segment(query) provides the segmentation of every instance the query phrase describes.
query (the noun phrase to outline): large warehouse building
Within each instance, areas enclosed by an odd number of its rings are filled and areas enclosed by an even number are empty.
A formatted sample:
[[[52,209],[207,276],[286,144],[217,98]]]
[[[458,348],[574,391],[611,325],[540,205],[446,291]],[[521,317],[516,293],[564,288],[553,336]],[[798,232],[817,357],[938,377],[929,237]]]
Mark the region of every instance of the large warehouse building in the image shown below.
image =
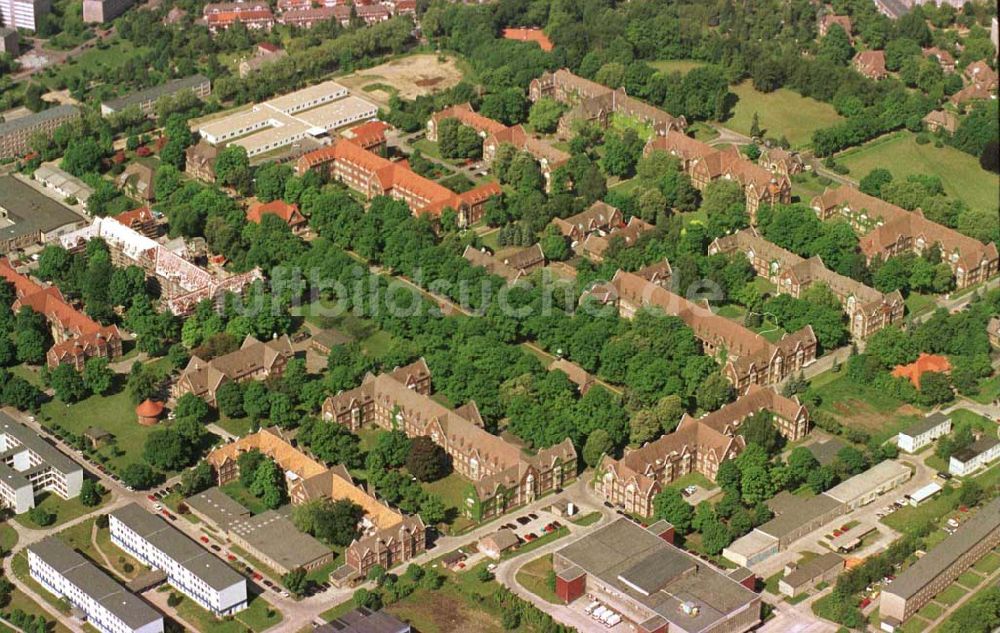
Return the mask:
[[[212,145],[235,144],[244,147],[250,157],[280,149],[305,140],[312,141],[319,145],[324,144],[326,135],[333,130],[376,117],[379,107],[368,101],[349,94],[348,89],[334,81],[327,81],[256,105],[249,110],[244,110],[201,124],[197,129],[201,136]]]

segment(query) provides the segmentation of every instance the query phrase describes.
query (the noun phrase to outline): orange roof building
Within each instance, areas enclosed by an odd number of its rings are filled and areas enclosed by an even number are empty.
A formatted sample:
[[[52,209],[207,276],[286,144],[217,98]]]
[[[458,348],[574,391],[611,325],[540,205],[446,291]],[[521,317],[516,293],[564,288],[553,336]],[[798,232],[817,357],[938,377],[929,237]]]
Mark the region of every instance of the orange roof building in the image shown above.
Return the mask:
[[[543,51],[549,52],[553,50],[553,43],[541,29],[533,28],[505,28],[502,36],[506,39],[527,42],[534,42],[538,44]]]
[[[298,205],[287,203],[281,200],[275,200],[267,203],[256,203],[251,206],[247,213],[247,220],[256,224],[260,224],[264,215],[275,215],[288,225],[295,233],[299,232],[305,229],[307,223],[306,219],[299,210]]]
[[[944,373],[950,372],[951,368],[948,358],[944,356],[921,353],[915,362],[905,365],[900,365],[894,368],[892,372],[892,376],[906,378],[918,389],[920,388],[921,375],[927,372]]]
[[[145,426],[154,426],[158,421],[165,406],[160,402],[147,399],[136,408],[136,413],[139,424]]]

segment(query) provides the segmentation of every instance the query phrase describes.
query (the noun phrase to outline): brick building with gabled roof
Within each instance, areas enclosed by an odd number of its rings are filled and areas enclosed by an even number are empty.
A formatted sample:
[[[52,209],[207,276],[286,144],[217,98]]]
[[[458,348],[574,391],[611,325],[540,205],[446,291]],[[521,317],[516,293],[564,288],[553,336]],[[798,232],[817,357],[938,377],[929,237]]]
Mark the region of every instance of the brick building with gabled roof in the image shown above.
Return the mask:
[[[484,250],[477,249],[468,245],[463,253],[463,258],[471,264],[485,268],[488,273],[502,277],[511,285],[516,283],[528,275],[533,270],[543,265],[545,261],[539,243],[501,258]]]
[[[968,82],[987,91],[991,91],[996,90],[1000,81],[997,71],[993,70],[984,60],[980,60],[968,65],[963,71],[963,75]]]
[[[264,215],[273,215],[277,217],[287,224],[292,231],[297,234],[305,230],[307,226],[307,221],[304,215],[300,212],[297,204],[289,204],[280,199],[265,203],[255,203],[247,210],[247,221],[260,224]]]
[[[624,227],[624,216],[620,210],[602,201],[598,200],[591,204],[586,210],[566,218],[554,218],[552,222],[564,236],[571,240],[574,245],[582,243],[587,236],[598,231],[610,231],[615,228]]]
[[[290,340],[287,335],[263,342],[249,335],[244,339],[240,349],[208,361],[193,355],[172,389],[173,396],[179,397],[189,392],[205,400],[214,407],[218,390],[226,381],[241,382],[248,380],[263,380],[273,377],[280,377],[287,363],[293,356]]]
[[[556,147],[548,141],[528,133],[522,125],[515,125],[486,136],[483,143],[483,159],[487,165],[491,164],[495,157],[497,151],[501,145],[508,144],[519,150],[527,152],[538,161],[542,175],[545,179],[545,188],[548,193],[551,189],[551,178],[554,171],[567,163],[570,158],[570,154]]]
[[[816,283],[823,283],[836,295],[849,318],[849,330],[854,338],[863,339],[888,325],[901,321],[903,317],[904,302],[900,292],[882,293],[857,281],[828,269],[818,256],[805,259],[764,239],[755,229],[751,228],[718,238],[709,245],[708,253],[740,253],[745,255],[758,275],[775,284],[778,292],[799,298],[806,289]]]
[[[147,206],[117,214],[119,215],[113,217],[114,220],[140,234],[155,240],[159,233],[159,228],[156,223],[155,219],[150,208]]]
[[[829,28],[835,24],[840,26],[853,44],[853,36],[852,38],[853,28],[851,18],[846,15],[825,14],[818,20],[818,33],[820,37],[825,37],[829,31]]]
[[[859,52],[854,58],[852,63],[855,69],[862,75],[873,80],[880,80],[888,76],[888,72],[886,68],[884,51],[880,50],[869,50]]]
[[[454,105],[432,114],[427,123],[426,139],[437,143],[439,126],[444,120],[457,119],[461,124],[472,128],[483,137],[500,132],[508,127],[502,123],[475,112],[470,104],[467,102],[462,104]]]
[[[723,373],[740,393],[746,393],[751,386],[777,384],[816,359],[817,338],[809,325],[796,332],[788,334],[775,343],[731,320],[713,313],[709,308],[696,304],[636,274],[618,270],[611,283],[593,287],[587,294],[604,303],[614,303],[623,317],[630,318],[640,309],[651,308],[662,310],[665,314],[680,317],[701,342],[706,354],[721,357],[724,363]]]
[[[720,464],[727,459],[735,458],[745,447],[743,439],[737,432],[741,424],[749,417],[762,411],[771,411],[778,431],[792,442],[801,439],[808,431],[809,413],[797,399],[785,398],[770,388],[751,386],[744,396],[716,411],[700,418],[684,414],[675,431],[629,452],[619,460],[609,457],[604,457],[595,477],[595,489],[607,501],[624,508],[628,512],[646,517],[651,516],[653,511],[652,499],[667,485],[690,472],[698,472],[714,482]]]
[[[342,424],[355,431],[363,426],[372,424],[384,428],[398,428],[411,437],[428,436],[451,456],[455,471],[472,481],[472,488],[465,511],[478,520],[497,516],[558,488],[576,476],[576,451],[568,438],[557,445],[539,450],[533,455],[526,454],[517,446],[485,430],[476,409],[467,405],[452,411],[430,397],[430,373],[425,362],[421,361],[374,377],[369,374],[358,387],[327,399],[322,406],[322,419]]]
[[[456,194],[447,188],[412,171],[407,164],[388,160],[347,139],[339,139],[330,146],[307,153],[298,160],[295,168],[299,174],[316,169],[327,169],[331,176],[370,198],[380,195],[387,195],[405,202],[415,215],[426,214],[438,219],[445,208],[452,208],[458,215],[458,225],[464,227],[478,222],[484,215],[486,201],[502,192],[496,182],[485,183],[461,194]]]
[[[579,245],[578,251],[597,263],[603,261],[605,253],[615,238],[621,239],[626,247],[635,245],[636,241],[643,235],[655,230],[655,227],[636,216],[632,216],[625,226],[613,228],[604,235],[596,232],[590,233]]]
[[[847,219],[856,231],[863,234],[858,245],[870,263],[875,258],[886,259],[904,252],[921,254],[935,244],[940,247],[942,260],[952,268],[957,288],[961,289],[986,280],[996,275],[1000,269],[1000,255],[994,243],[984,244],[975,239],[927,219],[919,209],[912,212],[847,186],[843,186],[828,190],[812,199],[811,206],[822,221],[838,215]]]
[[[648,141],[644,150],[645,155],[657,150],[665,152],[679,159],[683,170],[688,174],[697,189],[703,190],[712,182],[720,179],[733,180],[741,185],[745,193],[747,211],[750,216],[751,224],[756,224],[756,214],[761,205],[787,204],[791,202],[791,187],[789,176],[779,172],[773,173],[747,159],[733,145],[721,150],[686,136],[682,131],[672,130],[661,136],[655,136]]]
[[[24,306],[44,316],[50,325],[54,344],[46,353],[46,363],[50,369],[63,364],[70,364],[79,372],[89,358],[99,357],[114,360],[122,356],[122,336],[116,325],[104,326],[94,321],[68,303],[58,288],[42,286],[13,268],[7,258],[0,258],[0,279],[11,283],[15,292],[15,300],[11,307],[14,314]]]
[[[616,90],[574,74],[564,67],[551,73],[544,73],[529,84],[529,98],[533,103],[544,97],[551,97],[563,103],[569,103],[575,105],[559,121],[559,134],[568,138],[572,131],[572,122],[579,119],[594,122],[604,128],[611,124],[612,115],[616,113],[635,118],[652,127],[655,134],[662,135],[671,130],[683,130],[688,124],[683,116],[677,117],[628,95],[622,87]]]

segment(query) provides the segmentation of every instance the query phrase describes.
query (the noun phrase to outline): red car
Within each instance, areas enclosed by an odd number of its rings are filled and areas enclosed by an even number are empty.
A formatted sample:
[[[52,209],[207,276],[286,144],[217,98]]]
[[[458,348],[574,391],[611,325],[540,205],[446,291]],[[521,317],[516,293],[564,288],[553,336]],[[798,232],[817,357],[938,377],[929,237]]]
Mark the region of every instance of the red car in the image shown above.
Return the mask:
[[[872,601],[871,600],[870,598],[864,598],[860,603],[858,608],[863,610],[863,609],[870,605]]]
[[[156,502],[158,501],[156,497],[155,496],[151,494],[152,495],[147,495],[147,498],[151,501]]]
[[[199,539],[202,542],[207,544],[208,542],[209,544],[209,539],[205,536],[200,536]]]
[[[160,511],[162,512],[161,513],[164,517],[168,517],[169,519],[170,513],[165,509]]]
[[[254,572],[252,575],[253,579],[257,581],[262,581],[263,577],[260,573]]]
[[[237,560],[237,558],[236,556],[231,554],[227,554],[227,560],[233,562]]]

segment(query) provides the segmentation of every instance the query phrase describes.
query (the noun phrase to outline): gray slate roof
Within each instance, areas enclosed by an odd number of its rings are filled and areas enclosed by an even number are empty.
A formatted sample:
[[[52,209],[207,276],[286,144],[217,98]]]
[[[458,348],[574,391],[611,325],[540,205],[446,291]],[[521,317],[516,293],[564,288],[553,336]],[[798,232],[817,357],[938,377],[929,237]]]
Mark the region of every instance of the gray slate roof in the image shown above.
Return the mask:
[[[936,412],[923,418],[905,429],[902,434],[912,437],[915,437],[927,432],[943,423],[951,418],[940,412]]]
[[[79,110],[74,106],[64,104],[29,115],[17,118],[0,124],[0,137],[12,132],[24,129],[29,129],[47,121],[56,119],[79,116]]]
[[[0,228],[0,240],[7,240],[38,231],[45,232],[76,222],[84,223],[85,219],[60,203],[37,191],[28,185],[10,176],[0,176],[0,206],[4,207],[8,212],[12,225]]]
[[[209,80],[204,75],[198,74],[169,81],[165,83],[135,92],[103,102],[102,105],[115,111],[119,112],[133,105],[139,105],[148,101],[156,101],[163,96],[172,95],[187,89],[193,89]]]

